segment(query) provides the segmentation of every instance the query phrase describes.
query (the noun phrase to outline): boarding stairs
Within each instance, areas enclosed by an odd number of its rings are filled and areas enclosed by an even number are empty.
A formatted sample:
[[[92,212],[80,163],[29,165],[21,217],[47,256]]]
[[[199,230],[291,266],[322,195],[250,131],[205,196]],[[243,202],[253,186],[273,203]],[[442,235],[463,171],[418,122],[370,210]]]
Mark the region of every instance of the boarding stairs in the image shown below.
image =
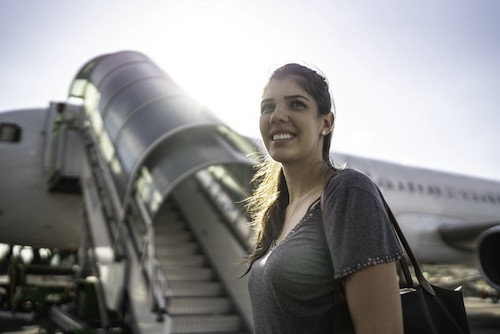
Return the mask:
[[[166,298],[166,313],[170,315],[172,322],[171,333],[221,333],[242,334],[248,332],[242,319],[219,279],[216,271],[180,212],[173,202],[166,202],[155,224],[156,256],[167,281],[168,288]]]

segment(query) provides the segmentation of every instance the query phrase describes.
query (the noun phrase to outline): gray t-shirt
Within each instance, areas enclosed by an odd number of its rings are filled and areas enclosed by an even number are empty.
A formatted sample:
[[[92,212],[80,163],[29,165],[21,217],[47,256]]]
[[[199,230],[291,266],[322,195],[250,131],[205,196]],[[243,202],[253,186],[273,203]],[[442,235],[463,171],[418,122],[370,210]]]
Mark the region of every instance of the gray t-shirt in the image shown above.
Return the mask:
[[[274,334],[287,333],[323,333],[325,323],[330,323],[333,314],[329,314],[332,307],[334,289],[332,268],[326,256],[320,228],[320,205],[317,201],[296,226],[281,243],[269,250],[267,254],[253,263],[250,273],[248,285],[252,304],[255,334],[270,333]],[[344,169],[332,179],[325,192],[325,204],[324,221],[330,252],[335,270],[335,278],[339,279],[371,265],[395,261],[401,257],[402,251],[387,216],[382,200],[374,183],[364,173],[351,169]]]

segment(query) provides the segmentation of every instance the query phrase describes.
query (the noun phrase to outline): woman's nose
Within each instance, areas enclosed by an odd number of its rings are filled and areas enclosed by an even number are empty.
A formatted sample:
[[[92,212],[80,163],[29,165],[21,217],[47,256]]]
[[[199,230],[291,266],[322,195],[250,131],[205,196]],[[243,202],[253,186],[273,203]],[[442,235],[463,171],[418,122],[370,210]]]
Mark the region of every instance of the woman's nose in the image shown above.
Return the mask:
[[[288,119],[288,115],[286,111],[282,107],[278,106],[276,106],[276,107],[271,115],[270,120],[271,123],[274,124],[280,122],[286,122]]]

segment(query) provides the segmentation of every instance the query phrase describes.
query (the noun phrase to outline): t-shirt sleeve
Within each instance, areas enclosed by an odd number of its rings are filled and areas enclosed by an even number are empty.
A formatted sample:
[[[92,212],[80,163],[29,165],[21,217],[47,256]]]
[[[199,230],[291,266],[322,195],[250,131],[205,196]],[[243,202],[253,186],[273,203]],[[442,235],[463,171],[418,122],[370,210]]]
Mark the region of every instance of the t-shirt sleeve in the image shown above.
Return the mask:
[[[335,273],[335,278],[342,278],[369,266],[398,260],[402,254],[401,248],[387,215],[382,199],[373,181],[363,173],[351,169],[342,171],[334,177],[327,187],[325,195],[324,222]]]

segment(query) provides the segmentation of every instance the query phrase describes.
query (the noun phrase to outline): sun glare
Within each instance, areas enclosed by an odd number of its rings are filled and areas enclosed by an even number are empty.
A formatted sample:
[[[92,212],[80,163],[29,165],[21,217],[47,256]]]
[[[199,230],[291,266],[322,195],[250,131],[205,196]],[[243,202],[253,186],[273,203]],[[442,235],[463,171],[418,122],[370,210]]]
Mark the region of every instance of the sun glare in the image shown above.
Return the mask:
[[[167,31],[175,31],[166,38],[170,42],[164,45],[161,59],[153,59],[198,101],[209,108],[223,121],[240,133],[254,136],[258,135],[258,122],[261,91],[271,67],[275,66],[279,59],[284,59],[295,53],[288,45],[286,38],[279,38],[271,33],[273,28],[262,24],[250,15],[243,15],[236,13],[240,9],[227,3],[225,5],[213,6],[200,2],[200,6],[192,7],[176,8],[178,20],[172,20],[163,28]]]

